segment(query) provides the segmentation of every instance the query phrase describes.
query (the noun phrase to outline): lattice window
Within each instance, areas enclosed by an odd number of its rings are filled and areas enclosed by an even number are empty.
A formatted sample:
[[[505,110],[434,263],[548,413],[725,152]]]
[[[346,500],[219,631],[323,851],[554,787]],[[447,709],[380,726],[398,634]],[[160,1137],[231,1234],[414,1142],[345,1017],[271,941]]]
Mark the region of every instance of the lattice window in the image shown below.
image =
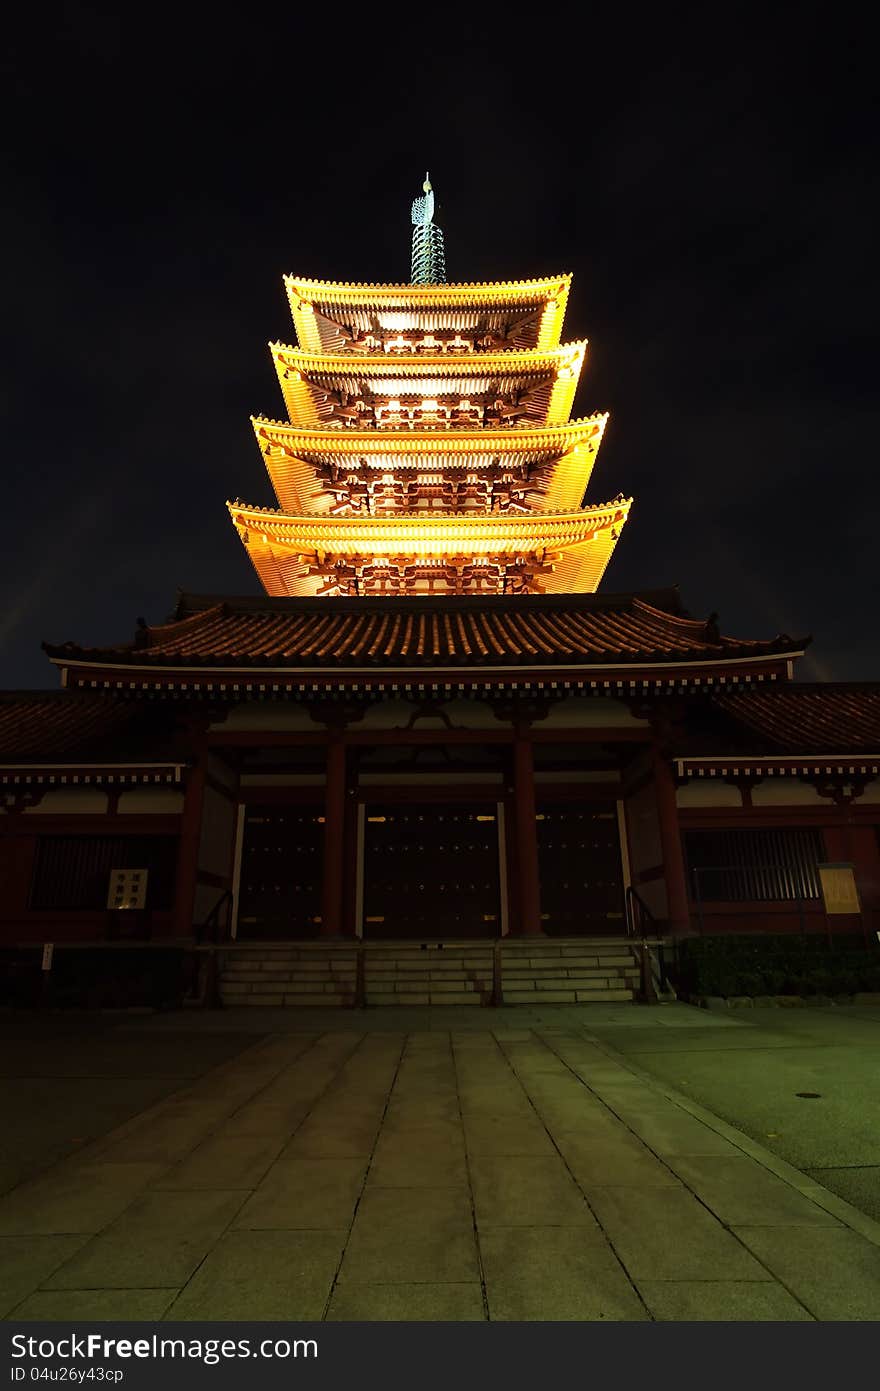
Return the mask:
[[[30,907],[35,910],[65,909],[98,911],[106,907],[110,870],[118,868],[146,868],[148,872],[147,908],[162,910],[172,908],[178,843],[175,836],[46,836],[39,839],[32,883]]]
[[[811,828],[722,828],[685,832],[684,841],[691,896],[698,901],[787,901],[820,898],[820,887],[817,865],[826,859],[821,831]]]

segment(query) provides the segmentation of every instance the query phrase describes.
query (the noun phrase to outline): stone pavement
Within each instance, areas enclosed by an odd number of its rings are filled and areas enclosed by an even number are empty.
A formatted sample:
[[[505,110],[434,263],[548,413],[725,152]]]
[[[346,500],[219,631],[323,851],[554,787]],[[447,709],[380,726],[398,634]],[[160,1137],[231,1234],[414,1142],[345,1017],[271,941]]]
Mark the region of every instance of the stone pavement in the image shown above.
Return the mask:
[[[625,1029],[599,1020],[590,1026],[597,1037],[610,1044],[641,1070],[702,1105],[879,1222],[880,1218],[880,1005],[737,1009],[726,1013],[730,1026],[719,1032],[707,1011],[696,1011],[696,1022],[686,1029],[663,1027],[666,1009],[633,1011],[633,1024]]]
[[[620,1015],[621,1033],[645,1020],[644,1010],[587,1007],[583,1010],[479,1011],[371,1011],[369,1020],[325,1014],[253,1041],[231,1012],[189,1024],[195,1048],[201,1033],[241,1028],[241,1050],[0,1198],[0,1313],[8,1319],[575,1320],[872,1320],[880,1318],[880,1227],[703,1109],[631,1064],[590,1029]],[[670,1032],[715,1028],[720,1043],[736,1022],[679,1006],[650,1012]],[[145,1050],[180,1022],[159,1020],[116,1030],[110,1041],[138,1036]]]

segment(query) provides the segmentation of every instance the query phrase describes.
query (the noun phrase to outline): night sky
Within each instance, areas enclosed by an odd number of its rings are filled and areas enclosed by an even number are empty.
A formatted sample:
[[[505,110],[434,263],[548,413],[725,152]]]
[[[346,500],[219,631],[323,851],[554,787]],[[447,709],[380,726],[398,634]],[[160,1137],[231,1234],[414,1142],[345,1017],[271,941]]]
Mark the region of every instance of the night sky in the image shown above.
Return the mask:
[[[637,501],[602,587],[611,592],[679,583],[687,607],[698,617],[718,609],[723,631],[737,636],[814,635],[806,679],[880,679],[876,633],[878,516],[874,347],[878,320],[875,75],[868,43],[844,9],[665,7],[647,24],[636,7],[622,7],[616,24],[594,9],[534,6],[527,25],[503,7],[363,8],[252,6],[234,12],[138,9],[131,21],[91,8],[52,6],[4,33],[5,155],[5,510],[0,685],[55,686],[40,640],[128,641],[139,615],[160,623],[172,609],[176,590],[257,594],[260,589],[223,506],[227,498],[274,504],[248,416],[284,413],[266,342],[294,340],[281,275],[363,281],[408,279],[411,201],[430,167],[452,281],[575,273],[564,337],[591,339],[575,413],[612,412],[588,496],[595,503],[623,492]]]

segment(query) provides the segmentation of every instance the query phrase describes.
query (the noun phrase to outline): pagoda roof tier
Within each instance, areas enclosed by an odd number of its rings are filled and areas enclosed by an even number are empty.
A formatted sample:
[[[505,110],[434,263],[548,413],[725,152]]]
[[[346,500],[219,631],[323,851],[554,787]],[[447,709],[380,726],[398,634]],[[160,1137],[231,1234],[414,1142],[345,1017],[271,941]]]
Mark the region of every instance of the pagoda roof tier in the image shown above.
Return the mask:
[[[572,511],[581,504],[608,417],[603,413],[562,425],[519,427],[515,429],[464,431],[300,429],[295,426],[258,417],[251,420],[276,496],[284,512],[319,516],[330,514],[346,496],[354,507],[358,489],[365,491],[373,480],[389,476],[393,482],[440,476],[508,472],[523,484],[523,505],[549,511]]]
[[[340,592],[353,594],[399,588],[406,594],[436,590],[458,592],[592,592],[598,586],[630,509],[631,499],[622,499],[573,512],[510,514],[453,514],[422,511],[387,518],[292,516],[239,503],[228,503],[230,514],[266,592],[276,596],[313,595]]]
[[[273,699],[329,681],[376,688],[390,682],[407,691],[419,689],[418,681],[455,685],[458,680],[512,684],[521,689],[547,681],[559,696],[586,684],[600,694],[623,694],[655,684],[688,688],[707,693],[734,684],[785,680],[791,659],[805,646],[786,636],[757,640],[722,636],[713,622],[697,620],[684,612],[676,589],[619,594],[498,597],[455,596],[289,599],[182,594],[171,621],[139,631],[136,641],[97,649],[72,643],[45,647],[54,662],[67,669],[70,686],[116,687],[130,693],[152,695],[164,685],[177,685],[190,696]]]
[[[437,351],[457,353],[512,348],[545,350],[559,345],[571,278],[568,274],[537,280],[464,284],[365,284],[314,281],[286,275],[285,283],[300,348],[310,352],[412,351],[424,335],[438,334]]]
[[[384,355],[321,354],[304,352],[278,342],[269,345],[291,422],[300,427],[328,426],[354,429],[408,426],[439,429],[501,427],[511,428],[526,424],[561,424],[569,418],[587,344],[583,341],[543,352],[514,351],[459,357],[427,354],[408,357]]]

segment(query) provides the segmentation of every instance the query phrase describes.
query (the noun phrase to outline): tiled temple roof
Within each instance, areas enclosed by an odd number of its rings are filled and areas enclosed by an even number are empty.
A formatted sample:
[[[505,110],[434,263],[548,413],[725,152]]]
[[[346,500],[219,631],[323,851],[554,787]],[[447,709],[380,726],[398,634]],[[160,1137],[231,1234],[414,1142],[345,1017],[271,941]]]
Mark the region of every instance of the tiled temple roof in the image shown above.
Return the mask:
[[[122,759],[164,760],[179,757],[167,720],[157,708],[121,702],[107,696],[63,691],[12,691],[0,693],[0,765],[71,762],[116,762]]]
[[[713,704],[735,724],[743,746],[753,753],[761,749],[769,753],[799,755],[803,754],[880,753],[880,683],[794,683],[772,691],[754,690],[719,694]]]
[[[137,641],[112,648],[89,648],[76,644],[44,645],[53,660],[97,664],[336,668],[524,665],[577,667],[618,662],[626,664],[696,662],[782,656],[802,650],[804,643],[783,635],[767,640],[744,640],[721,636],[713,624],[685,615],[675,589],[638,594],[518,596],[514,598],[451,597],[324,599],[282,599],[181,595],[174,618],[166,624],[143,629]]]

